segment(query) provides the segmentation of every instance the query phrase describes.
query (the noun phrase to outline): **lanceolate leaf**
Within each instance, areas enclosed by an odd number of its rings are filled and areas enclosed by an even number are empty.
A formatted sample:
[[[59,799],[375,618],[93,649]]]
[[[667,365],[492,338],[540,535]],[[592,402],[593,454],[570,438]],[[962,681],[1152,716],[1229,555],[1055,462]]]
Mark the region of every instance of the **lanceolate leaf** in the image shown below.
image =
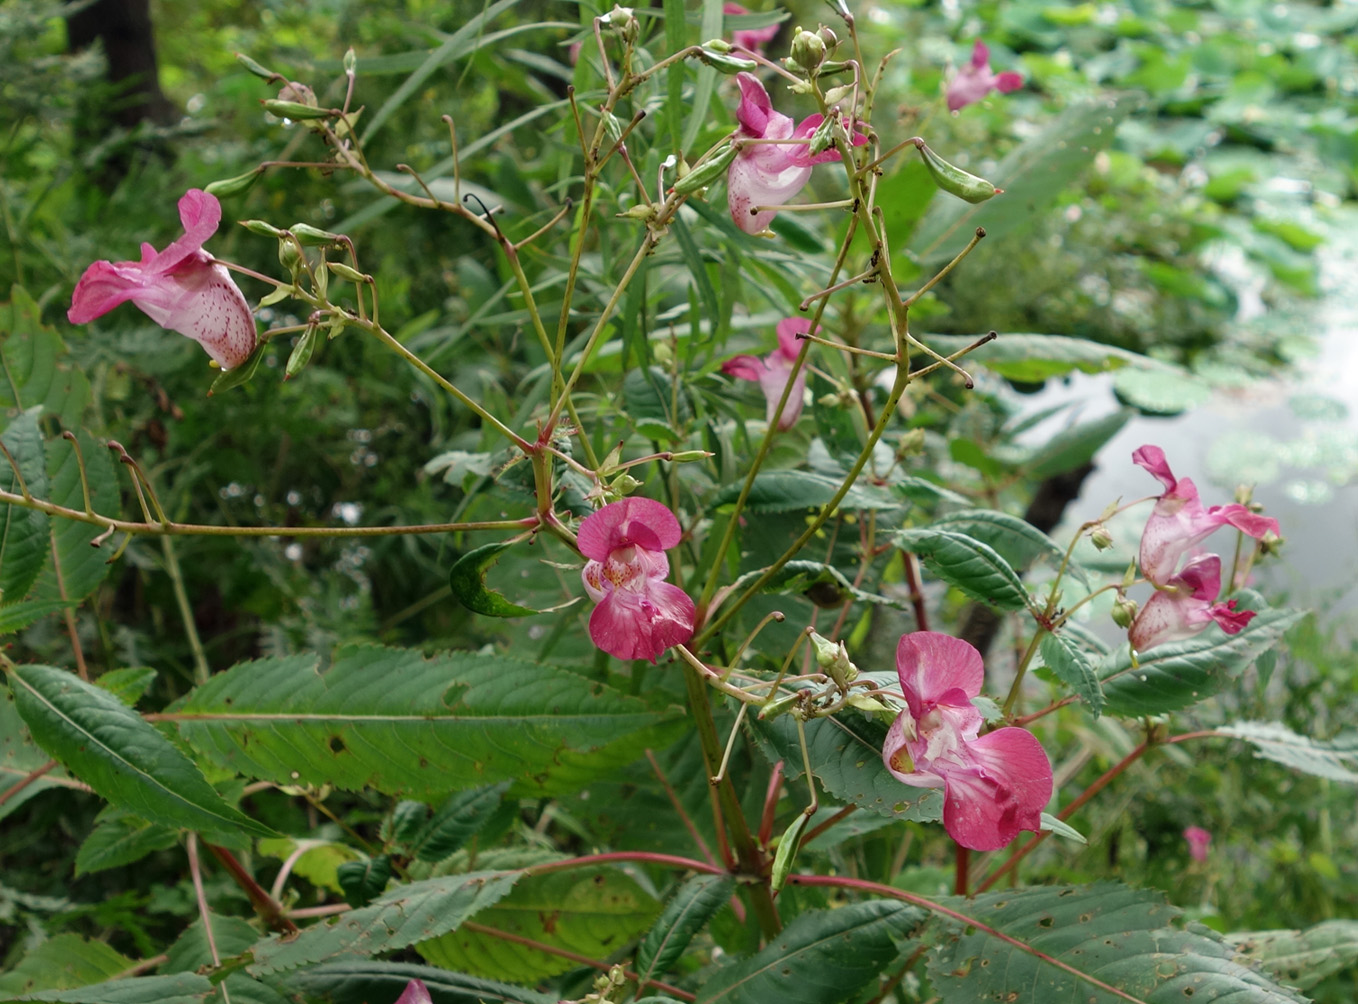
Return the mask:
[[[19,715],[11,691],[7,689],[0,692],[0,790],[7,790],[17,783],[28,779],[33,772],[43,768],[53,760],[48,753],[37,745]],[[30,798],[45,790],[55,787],[84,788],[81,784],[71,779],[62,767],[58,766],[30,781],[0,805],[1,820]]]
[[[642,982],[659,976],[675,964],[693,938],[729,898],[733,888],[733,882],[726,876],[701,875],[691,877],[680,886],[665,907],[663,912],[638,948],[635,968]]]
[[[1014,569],[991,547],[965,534],[944,530],[924,528],[904,530],[898,533],[896,539],[899,546],[919,556],[931,572],[973,598],[1004,610],[1022,610],[1028,603],[1028,595]]]
[[[1071,687],[1097,718],[1102,710],[1105,700],[1095,668],[1094,658],[1071,637],[1061,631],[1055,634],[1045,634],[1040,643],[1040,653],[1045,664],[1065,683]]]
[[[920,821],[937,821],[942,817],[942,791],[936,788],[916,788],[903,784],[890,774],[882,760],[882,747],[888,727],[877,721],[846,713],[832,718],[818,718],[804,724],[812,771],[824,788],[839,799],[888,817]],[[765,749],[772,761],[784,760],[786,777],[791,781],[801,776],[802,757],[795,721],[787,715],[769,721],[754,723],[756,735],[769,744]]]
[[[290,977],[288,983],[327,1004],[370,1004],[397,1000],[411,979],[418,978],[426,984],[437,1004],[558,1004],[560,996],[453,972],[431,966],[404,963],[346,959],[325,963]]]
[[[1216,729],[1219,734],[1245,740],[1255,747],[1256,755],[1313,775],[1352,784],[1358,784],[1358,749],[1340,750],[1296,733],[1283,724],[1275,722],[1238,722]]]
[[[23,600],[42,569],[49,545],[48,517],[45,513],[0,502],[0,603],[12,603]],[[23,485],[34,498],[46,498],[47,488],[42,438],[38,425],[36,410],[30,410],[13,419],[0,438],[22,475],[22,483],[9,459],[0,454],[0,489],[16,495],[21,495]]]
[[[786,512],[823,506],[829,502],[842,485],[842,479],[807,471],[777,470],[760,473],[756,476],[746,503],[747,510],[757,513]],[[855,484],[840,502],[840,508],[848,510],[885,510],[902,508],[904,504],[901,499],[886,491],[870,485]],[[716,507],[736,502],[743,483],[733,483],[720,489],[709,502]]]
[[[370,955],[398,949],[456,930],[464,921],[497,902],[509,892],[520,875],[516,872],[485,872],[444,877],[402,885],[367,906],[342,915],[335,923],[312,925],[296,936],[268,938],[251,949],[253,961],[245,968],[257,977],[348,954]]]
[[[804,560],[793,560],[784,564],[763,588],[763,592],[793,594],[801,594],[820,607],[838,607],[851,598],[874,604],[899,605],[896,601],[855,587],[844,574],[833,566],[820,562]],[[728,588],[730,595],[738,595],[748,585],[760,577],[766,569],[758,569],[740,576]]]
[[[408,844],[410,852],[419,860],[433,862],[440,861],[460,848],[490,820],[500,805],[508,784],[502,783],[458,794],[438,809],[428,821],[415,832]]]
[[[0,606],[0,635],[10,634],[22,630],[39,619],[50,614],[57,613],[67,608],[71,604],[61,601],[42,601],[28,600]],[[1,523],[4,516],[0,516]]]
[[[136,964],[103,942],[88,940],[78,935],[67,933],[56,935],[36,945],[4,973],[0,973],[0,1001],[39,991],[71,989],[108,980]]]
[[[1128,367],[1143,369],[1158,376],[1183,372],[1180,367],[1114,346],[1074,337],[1026,333],[1004,333],[968,358],[968,363],[983,367],[1005,378],[1026,383],[1038,383],[1076,371],[1087,373],[1101,373]],[[964,335],[929,335],[924,340],[933,348],[943,354],[955,352],[974,342],[978,336]]]
[[[1077,469],[1090,462],[1098,451],[1121,430],[1134,413],[1129,409],[1123,409],[1109,415],[1086,422],[1058,433],[1036,450],[1026,462],[1025,469],[1028,475],[1035,478],[1048,478]]]
[[[1227,935],[1226,940],[1237,949],[1236,961],[1257,964],[1277,979],[1305,991],[1333,974],[1358,961],[1358,920],[1331,920],[1304,930],[1286,930],[1242,932]]]
[[[332,665],[322,673],[314,657],[300,656],[243,663],[210,679],[178,706],[174,715],[184,738],[199,752],[229,769],[283,783],[331,784],[349,790],[370,789],[425,798],[514,778],[520,791],[540,793],[568,790],[637,758],[645,748],[667,746],[681,726],[677,711],[658,709],[564,670],[497,655],[448,652],[427,660],[420,652],[374,647],[341,649]]]
[[[1245,669],[1251,662],[1278,642],[1285,631],[1306,615],[1302,612],[1276,609],[1260,611],[1243,631],[1233,636],[1225,635],[1215,628],[1187,641],[1157,646],[1140,657],[1137,665],[1133,667],[1128,649],[1124,644],[1105,660],[1100,672],[1108,713],[1132,716],[1162,713],[1187,707],[1218,692]]]
[[[805,912],[756,955],[733,964],[715,974],[699,989],[698,1004],[766,1004],[776,1001],[795,1001],[799,1004],[836,1004],[851,999],[900,953],[899,944],[924,917],[922,910],[899,902],[875,900],[851,904],[837,909]]]
[[[148,820],[174,827],[229,834],[242,830],[257,835],[272,835],[272,831],[227,804],[188,758],[179,749],[113,695],[62,670],[38,665],[23,665],[10,671],[10,682],[19,712],[37,742],[97,792],[115,805]]]
[[[1022,569],[1042,558],[1046,558],[1053,568],[1059,567],[1065,555],[1065,549],[1024,519],[1000,511],[981,509],[970,509],[951,513],[935,518],[929,526],[934,529],[960,532],[991,547],[1016,569]],[[1068,564],[1067,571],[1088,584],[1083,570]]]
[[[106,809],[100,816],[95,826],[78,850],[75,865],[76,876],[133,863],[154,852],[176,846],[180,836],[175,829],[162,824],[152,823],[116,809]]]
[[[109,573],[109,549],[92,547],[91,542],[103,531],[103,527],[65,519],[53,519],[51,527],[50,551],[52,559],[43,570],[35,591],[36,598],[78,602],[89,596]],[[77,435],[90,493],[90,503],[97,513],[115,517],[119,515],[119,493],[116,471],[108,448],[82,429]],[[81,512],[85,506],[79,460],[73,444],[62,437],[48,443],[46,450],[49,485],[47,498],[55,503]]]
[[[1232,961],[1235,950],[1206,927],[1178,923],[1179,912],[1158,891],[1133,889],[1113,882],[1090,886],[1034,888],[945,901],[946,905],[1028,946],[1030,951],[1002,940],[989,931],[951,921],[935,920],[940,937],[929,939],[939,946],[929,961],[929,973],[943,1004],[973,1004],[978,1001],[1031,1000],[1051,1004],[1125,1004],[1128,998],[1109,991],[1110,986],[1144,1004],[1181,1004],[1185,1001],[1237,1001],[1250,1004],[1304,1004],[1304,998],[1277,985],[1257,971]]]
[[[206,977],[193,973],[179,973],[170,975],[123,978],[75,989],[38,992],[11,998],[15,1001],[58,1002],[62,1004],[203,1004],[204,997],[214,989]]]

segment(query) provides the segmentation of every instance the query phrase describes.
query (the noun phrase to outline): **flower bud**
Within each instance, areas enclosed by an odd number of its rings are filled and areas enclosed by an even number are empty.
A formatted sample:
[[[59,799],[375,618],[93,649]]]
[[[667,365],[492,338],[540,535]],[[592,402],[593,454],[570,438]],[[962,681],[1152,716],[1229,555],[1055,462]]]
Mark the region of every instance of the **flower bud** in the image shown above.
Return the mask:
[[[639,23],[635,17],[632,8],[616,5],[609,13],[598,17],[599,24],[612,28],[628,43],[635,42],[639,35]]]
[[[287,237],[279,237],[278,259],[281,265],[290,272],[295,282],[304,266],[304,257],[300,248],[295,240]]]
[[[849,660],[846,647],[843,642],[832,642],[812,630],[810,639],[815,650],[817,665],[842,689],[846,689],[849,683],[857,677],[858,669]]]
[[[835,32],[827,26],[821,25],[818,30],[817,34],[825,45],[827,52],[832,52],[839,44],[839,40]]]
[[[820,35],[799,28],[791,44],[790,57],[804,72],[811,73],[818,69],[825,59],[826,53],[826,44]]]
[[[1112,619],[1117,626],[1124,629],[1129,628],[1138,613],[1138,603],[1122,595],[1114,603],[1111,612]]]
[[[1097,550],[1101,551],[1106,550],[1113,546],[1114,542],[1113,537],[1106,527],[1099,525],[1092,530],[1090,534],[1090,538],[1093,545]]]
[[[278,99],[282,101],[295,102],[312,108],[318,107],[318,102],[313,90],[307,85],[299,82],[290,82],[279,90]]]

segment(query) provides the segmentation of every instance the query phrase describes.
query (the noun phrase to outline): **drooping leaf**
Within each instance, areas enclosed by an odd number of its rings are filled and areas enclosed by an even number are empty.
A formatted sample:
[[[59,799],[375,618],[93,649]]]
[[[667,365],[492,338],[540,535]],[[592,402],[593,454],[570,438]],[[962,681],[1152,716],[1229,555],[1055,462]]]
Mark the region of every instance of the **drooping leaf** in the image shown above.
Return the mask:
[[[1182,1004],[1186,999],[1248,1002],[1252,1004],[1304,1004],[1304,999],[1232,959],[1235,950],[1203,925],[1177,923],[1180,911],[1168,903],[1162,893],[1105,882],[1090,886],[1031,888],[942,901],[945,905],[1028,946],[1028,950],[1004,941],[978,926],[940,918],[931,923],[936,936],[925,938],[938,945],[929,962],[929,973],[943,1004],[971,1004],[984,1000],[1004,1000],[1017,991],[1020,1000],[1038,993],[1044,1004],[1125,1004],[1127,997],[1112,993],[1109,986],[1144,1004]]]
[[[461,556],[453,565],[449,573],[450,586],[455,597],[470,610],[487,616],[504,617],[516,617],[536,614],[540,611],[511,602],[500,593],[487,587],[486,576],[489,567],[495,563],[500,553],[512,546],[512,542],[494,542],[474,549]]]
[[[28,600],[0,606],[0,636],[20,631],[45,616],[63,611],[71,605],[63,601],[44,601]],[[4,517],[0,517],[2,523]]]
[[[169,826],[230,835],[242,830],[255,835],[272,835],[272,831],[226,803],[191,760],[147,722],[112,695],[66,671],[39,665],[23,665],[10,670],[9,679],[20,714],[37,742],[109,802],[143,818]]]
[[[269,938],[251,948],[252,960],[245,969],[256,977],[279,972],[349,954],[371,955],[402,948],[454,931],[466,920],[498,902],[510,891],[520,874],[516,872],[485,872],[450,876],[410,883],[390,890],[365,907],[346,913],[333,923],[312,925],[295,936]]]
[[[289,978],[289,984],[306,992],[309,997],[331,1004],[369,1004],[396,1000],[411,980],[417,978],[424,982],[437,1004],[559,1004],[559,996],[424,965],[405,963],[345,959],[330,962],[308,969]]]
[[[767,1004],[772,1001],[795,1001],[799,1004],[836,1004],[851,999],[900,953],[900,944],[925,916],[922,910],[897,901],[869,900],[830,910],[807,911],[796,918],[758,954],[721,969],[699,989],[698,1004]]]
[[[77,876],[134,863],[150,854],[177,845],[179,838],[177,830],[162,824],[149,822],[134,815],[109,807],[100,813],[95,825],[77,851],[75,870]]]
[[[509,786],[507,782],[497,784],[461,793],[452,797],[431,816],[413,835],[407,845],[411,854],[419,860],[433,862],[442,860],[459,849],[489,821],[500,806],[505,792]]]
[[[1034,478],[1048,478],[1074,470],[1090,462],[1100,449],[1120,431],[1133,414],[1131,410],[1123,409],[1109,415],[1098,418],[1059,432],[1034,451],[1025,464],[1025,473]]]
[[[91,506],[95,512],[112,517],[120,516],[120,494],[116,471],[111,454],[104,444],[82,429],[76,435],[80,450],[78,456],[71,442],[63,438],[52,440],[46,446],[46,461],[49,481],[47,498],[56,504],[84,512],[85,497],[80,474],[80,459],[83,458]],[[79,602],[87,598],[109,573],[109,549],[92,547],[91,543],[104,531],[103,527],[67,519],[52,520],[50,545],[51,556],[36,585],[35,598]]]
[[[931,572],[971,597],[1003,610],[1018,610],[1028,605],[1028,594],[1014,569],[991,547],[965,534],[952,531],[922,528],[899,531],[896,536],[898,546],[918,556]]]
[[[884,723],[852,714],[843,714],[830,718],[820,718],[804,723],[812,770],[819,782],[837,798],[884,816],[917,821],[936,821],[942,818],[942,789],[912,787],[904,784],[889,773],[882,759],[882,748],[888,728]],[[784,760],[785,774],[790,781],[801,776],[802,755],[795,722],[787,715],[768,721],[755,721],[753,728],[771,761]]]
[[[1351,784],[1358,783],[1358,749],[1339,749],[1296,733],[1282,723],[1242,721],[1219,727],[1216,733],[1245,740],[1255,747],[1256,756],[1274,761],[1312,775]]]
[[[662,710],[561,669],[494,655],[447,651],[427,660],[420,652],[366,646],[343,649],[323,674],[313,656],[298,656],[243,663],[217,675],[191,693],[173,715],[185,740],[207,758],[234,771],[287,784],[296,782],[428,797],[508,779],[517,779],[516,791],[563,792],[635,759],[644,749],[665,747],[681,726],[675,710]]]
[[[1330,920],[1303,930],[1286,930],[1239,932],[1226,935],[1226,941],[1236,949],[1235,961],[1258,965],[1276,979],[1304,991],[1358,961],[1358,920]]]
[[[642,983],[663,974],[677,962],[693,938],[729,899],[733,889],[733,882],[726,876],[698,875],[690,878],[680,885],[638,948],[635,969]]]
[[[1157,646],[1139,657],[1137,666],[1133,666],[1129,649],[1125,644],[1104,660],[1100,672],[1108,713],[1127,716],[1152,715],[1187,707],[1218,692],[1247,668],[1254,659],[1277,644],[1285,631],[1304,617],[1305,613],[1283,609],[1261,610],[1243,631],[1233,636],[1225,635],[1214,627],[1189,640]]]
[[[1004,333],[967,357],[967,364],[979,366],[1008,379],[1024,383],[1040,383],[1050,378],[1065,376],[1076,371],[1091,374],[1134,368],[1160,375],[1182,372],[1181,368],[1119,347],[1075,337],[1026,333]],[[923,340],[944,356],[955,352],[974,342],[978,336],[952,335],[928,335]]]
[[[659,904],[629,876],[614,868],[595,868],[553,872],[523,878],[511,893],[476,917],[478,925],[594,958],[605,957],[646,929],[659,911]],[[487,978],[495,977],[528,983],[567,971],[577,964],[567,958],[496,937],[491,933],[464,927],[416,946],[425,960],[445,968]]]
[[[842,485],[842,479],[808,471],[789,470],[764,471],[756,476],[746,503],[746,510],[757,513],[787,512],[827,505]],[[851,488],[840,503],[840,508],[847,510],[886,510],[902,508],[902,501],[885,490],[860,483]],[[743,484],[734,482],[719,489],[710,501],[710,506],[717,507],[736,502]]]
[[[1101,713],[1105,700],[1096,670],[1095,658],[1073,638],[1061,630],[1055,634],[1045,634],[1040,643],[1039,650],[1044,663],[1063,682],[1070,686],[1096,717]]]
[[[136,963],[103,942],[89,940],[76,934],[57,934],[28,951],[9,971],[0,974],[0,1001],[39,991],[73,989],[104,981],[128,969]]]
[[[1066,551],[1047,535],[1023,519],[1000,511],[983,509],[968,509],[938,516],[930,524],[930,528],[960,532],[991,547],[1015,569],[1023,569],[1043,557],[1055,568],[1060,567]],[[1073,564],[1067,566],[1067,572],[1074,575],[1088,586],[1088,581],[1083,570]]]
[[[23,600],[36,580],[46,559],[49,545],[49,518],[44,512],[0,502],[0,603],[12,603]],[[47,494],[46,468],[37,410],[30,410],[20,414],[11,421],[0,439],[19,469],[17,473],[7,458],[0,454],[0,489],[15,495],[22,495],[20,477],[33,498],[44,499]]]
[[[34,1001],[51,1002],[58,1004],[203,1004],[204,999],[212,990],[212,985],[206,977],[193,973],[179,973],[170,975],[130,977],[87,986],[76,989],[42,991],[20,996],[0,999],[0,1004]]]

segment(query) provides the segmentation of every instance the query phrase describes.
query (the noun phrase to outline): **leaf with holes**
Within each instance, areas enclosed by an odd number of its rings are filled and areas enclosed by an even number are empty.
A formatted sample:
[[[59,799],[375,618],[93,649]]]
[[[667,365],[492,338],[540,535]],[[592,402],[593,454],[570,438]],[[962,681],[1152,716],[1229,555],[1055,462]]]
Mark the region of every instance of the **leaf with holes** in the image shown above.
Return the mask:
[[[923,937],[937,946],[929,961],[929,975],[943,1004],[974,1004],[978,1001],[1040,1001],[1044,1004],[1183,1004],[1187,1000],[1247,1001],[1251,1004],[1305,1004],[1304,998],[1274,983],[1258,971],[1233,961],[1235,949],[1202,925],[1182,926],[1180,909],[1169,904],[1162,893],[1106,882],[1084,887],[1045,887],[942,900],[942,904],[964,916],[967,922],[941,918],[933,921]]]
[[[1304,991],[1358,961],[1358,920],[1330,920],[1304,930],[1280,930],[1231,933],[1225,939],[1237,950],[1236,961],[1257,964],[1278,979]]]
[[[796,918],[759,953],[719,970],[699,989],[698,1004],[767,1004],[772,1001],[794,1001],[798,1004],[835,1004],[852,999],[900,954],[900,945],[925,916],[921,909],[897,901],[869,900],[830,910],[807,911]]]

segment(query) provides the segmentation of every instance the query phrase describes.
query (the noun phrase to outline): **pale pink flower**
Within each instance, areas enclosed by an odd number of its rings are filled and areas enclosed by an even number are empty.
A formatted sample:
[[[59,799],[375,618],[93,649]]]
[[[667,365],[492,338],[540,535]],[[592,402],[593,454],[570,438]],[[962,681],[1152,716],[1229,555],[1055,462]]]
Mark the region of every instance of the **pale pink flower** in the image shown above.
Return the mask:
[[[832,148],[811,156],[808,143],[761,143],[743,146],[728,169],[728,206],[735,224],[746,233],[755,234],[762,232],[777,213],[774,209],[752,212],[755,206],[781,206],[794,197],[809,181],[813,165],[839,160],[839,153]],[[752,74],[741,72],[735,77],[742,93],[736,114],[740,127],[738,136],[750,139],[778,140],[809,139],[823,121],[823,116],[816,113],[794,126],[791,118],[774,110],[764,85]],[[853,145],[862,145],[868,141],[862,134],[854,134]]]
[[[1192,559],[1168,582],[1156,585],[1156,590],[1138,614],[1129,629],[1129,640],[1135,651],[1144,652],[1159,644],[1187,639],[1199,633],[1215,621],[1227,635],[1238,634],[1253,618],[1256,612],[1236,609],[1237,600],[1216,603],[1221,587],[1221,558],[1215,554],[1204,554]]]
[[[766,420],[772,423],[775,411],[786,387],[799,351],[797,335],[810,333],[810,319],[798,317],[790,317],[778,322],[776,329],[779,346],[766,357],[761,358],[751,355],[739,355],[726,360],[722,365],[723,372],[736,378],[758,382],[766,400]],[[806,373],[804,369],[796,375],[787,403],[778,419],[778,429],[786,429],[795,424],[803,409],[806,380]]]
[[[226,268],[201,249],[204,242],[216,232],[221,216],[220,202],[212,195],[196,188],[186,193],[177,204],[185,234],[158,253],[150,243],[142,243],[140,261],[117,262],[97,261],[88,267],[74,290],[68,320],[73,324],[87,323],[129,299],[160,326],[180,333],[200,343],[212,359],[225,370],[239,365],[251,355],[258,338],[251,309]]]
[[[988,47],[979,38],[974,45],[971,61],[960,69],[947,86],[946,97],[949,110],[955,112],[966,106],[981,100],[993,90],[1008,94],[1022,86],[1023,80],[1020,74],[1010,71],[995,74],[990,68]]]
[[[581,573],[585,589],[597,605],[590,618],[589,631],[595,646],[620,659],[647,659],[653,662],[666,648],[689,641],[694,631],[695,605],[682,589],[665,581],[670,568],[665,551],[679,544],[682,532],[676,516],[661,502],[634,496],[604,506],[584,519],[576,536],[579,549],[589,560]]]
[[[781,25],[775,24],[763,28],[753,29],[734,30],[731,36],[733,44],[762,55],[764,43],[771,41],[778,33]],[[726,2],[723,6],[723,14],[729,16],[747,15],[751,12],[738,3]]]
[[[395,1002],[395,1004],[432,1004],[432,999],[427,987],[422,981],[417,978],[411,980],[405,989]]]
[[[1180,560],[1187,552],[1220,527],[1230,525],[1257,539],[1270,532],[1279,534],[1278,520],[1253,513],[1243,505],[1236,503],[1204,509],[1192,479],[1176,479],[1167,463],[1163,450],[1157,446],[1145,445],[1132,454],[1133,461],[1161,481],[1167,491],[1159,497],[1143,532],[1140,548],[1140,566],[1143,575],[1154,584],[1165,585],[1172,578]]]
[[[1183,835],[1188,844],[1191,857],[1198,862],[1206,862],[1208,855],[1208,851],[1212,836],[1210,832],[1198,826],[1189,826],[1183,831]]]
[[[912,787],[944,787],[943,823],[948,833],[959,845],[978,851],[996,850],[1009,844],[1021,830],[1040,830],[1040,817],[1053,792],[1053,774],[1049,759],[1037,738],[1023,728],[1009,727],[978,735],[984,719],[969,700],[979,694],[985,678],[980,652],[965,641],[935,632],[917,632],[901,636],[897,651],[898,673],[907,708],[890,727],[882,755],[890,773]],[[913,773],[899,770],[902,751],[913,760]]]

